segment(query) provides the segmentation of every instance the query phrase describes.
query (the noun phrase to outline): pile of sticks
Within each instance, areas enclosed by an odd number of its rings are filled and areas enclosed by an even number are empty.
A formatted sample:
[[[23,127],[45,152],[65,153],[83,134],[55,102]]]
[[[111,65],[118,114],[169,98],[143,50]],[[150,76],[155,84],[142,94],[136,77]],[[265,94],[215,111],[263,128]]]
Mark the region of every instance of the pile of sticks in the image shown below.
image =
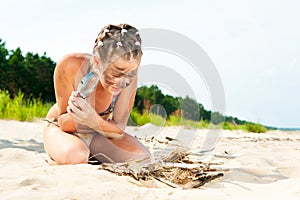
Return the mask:
[[[141,180],[146,181],[152,180],[154,179],[175,188],[182,188],[187,189],[194,188],[198,188],[211,181],[218,178],[223,176],[222,172],[215,169],[211,168],[210,164],[199,162],[192,161],[189,157],[189,152],[185,150],[178,148],[162,160],[150,164],[144,165],[141,164],[141,161],[137,161],[124,163],[110,164],[101,164],[99,169],[107,170],[118,175],[123,176],[125,175],[130,176],[139,181]]]

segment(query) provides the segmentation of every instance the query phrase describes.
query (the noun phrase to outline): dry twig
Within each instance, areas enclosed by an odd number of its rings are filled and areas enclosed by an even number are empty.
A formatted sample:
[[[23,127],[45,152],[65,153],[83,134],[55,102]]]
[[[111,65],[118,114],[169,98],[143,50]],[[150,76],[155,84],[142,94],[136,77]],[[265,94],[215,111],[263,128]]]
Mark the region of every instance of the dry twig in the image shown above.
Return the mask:
[[[217,169],[210,168],[209,164],[198,162],[194,162],[188,159],[189,152],[181,149],[177,149],[174,151],[162,161],[153,163],[143,166],[138,162],[131,162],[116,164],[102,164],[100,168],[101,169],[107,170],[121,176],[124,175],[130,176],[137,180],[141,180],[146,181],[155,179],[174,188],[181,187],[185,189],[193,188],[197,188],[202,186],[207,183],[215,179],[223,176],[223,172],[217,172]]]

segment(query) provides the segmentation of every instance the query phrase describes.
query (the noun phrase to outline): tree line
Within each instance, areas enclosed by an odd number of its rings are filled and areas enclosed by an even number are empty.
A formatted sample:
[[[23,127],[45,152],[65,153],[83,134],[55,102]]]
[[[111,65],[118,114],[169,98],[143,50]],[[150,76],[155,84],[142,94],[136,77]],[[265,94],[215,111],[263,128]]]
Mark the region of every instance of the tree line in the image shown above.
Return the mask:
[[[36,53],[27,52],[24,57],[20,48],[13,50],[7,50],[5,46],[5,42],[0,39],[0,89],[4,91],[8,91],[11,96],[11,98],[15,97],[20,90],[25,96],[25,98],[40,98],[46,102],[54,102],[55,100],[53,80],[53,74],[55,67],[56,63],[46,56],[46,52],[41,56]]]
[[[164,95],[160,89],[155,85],[149,86],[151,87],[143,86],[138,88],[137,91],[135,100],[134,105],[134,109],[141,113],[149,111],[151,105],[160,104],[164,108],[168,117],[171,115],[181,115],[185,119],[196,121],[201,121],[199,120],[211,122],[214,124],[218,124],[225,121],[231,123],[239,125],[247,123],[247,121],[241,120],[235,117],[229,116],[225,116],[218,112],[213,112],[205,109],[203,105],[199,103],[194,99],[187,96],[183,98],[181,97],[175,97],[168,95]]]
[[[17,96],[19,92],[23,93],[25,98],[30,99],[34,99],[38,98],[45,102],[55,102],[55,98],[53,80],[53,74],[56,63],[49,58],[45,53],[41,56],[36,53],[27,52],[24,56],[20,48],[13,50],[7,50],[5,46],[6,44],[0,38],[0,90],[9,92],[11,98]],[[162,105],[166,112],[167,118],[171,115],[180,115],[184,118],[190,120],[197,121],[201,120],[210,122],[217,124],[224,121],[240,125],[247,122],[231,116],[224,116],[217,112],[213,112],[205,109],[204,106],[188,96],[184,98],[180,97],[175,97],[163,94],[157,86],[153,85],[149,87],[143,86],[137,89],[137,91],[133,109],[140,113],[147,112],[151,106],[151,105],[158,104]]]

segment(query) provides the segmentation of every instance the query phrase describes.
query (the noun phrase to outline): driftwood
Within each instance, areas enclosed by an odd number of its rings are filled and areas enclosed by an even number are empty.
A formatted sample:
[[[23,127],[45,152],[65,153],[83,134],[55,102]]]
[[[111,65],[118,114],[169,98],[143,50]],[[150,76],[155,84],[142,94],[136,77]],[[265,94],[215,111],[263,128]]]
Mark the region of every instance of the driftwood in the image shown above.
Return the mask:
[[[189,159],[188,156],[189,155],[188,151],[181,149],[177,149],[168,156],[162,160],[157,162],[146,165],[143,165],[138,161],[124,163],[110,164],[104,164],[100,165],[100,169],[107,170],[121,176],[125,175],[130,176],[139,181],[141,180],[146,181],[155,179],[167,185],[175,188],[180,187],[185,189],[196,188],[202,186],[208,182],[215,179],[223,176],[223,173],[217,170],[210,167],[210,164],[198,162],[194,162]]]

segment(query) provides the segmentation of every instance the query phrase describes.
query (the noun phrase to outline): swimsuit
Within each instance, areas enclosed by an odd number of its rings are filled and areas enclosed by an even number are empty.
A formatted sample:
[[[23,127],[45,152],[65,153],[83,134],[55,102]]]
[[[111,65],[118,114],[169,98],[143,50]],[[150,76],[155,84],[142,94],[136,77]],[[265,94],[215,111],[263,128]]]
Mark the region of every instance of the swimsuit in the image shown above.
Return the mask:
[[[107,110],[99,114],[101,116],[102,116],[112,113],[116,102],[118,97],[119,97],[119,94],[114,96],[113,97],[112,101],[110,105],[107,109]]]

